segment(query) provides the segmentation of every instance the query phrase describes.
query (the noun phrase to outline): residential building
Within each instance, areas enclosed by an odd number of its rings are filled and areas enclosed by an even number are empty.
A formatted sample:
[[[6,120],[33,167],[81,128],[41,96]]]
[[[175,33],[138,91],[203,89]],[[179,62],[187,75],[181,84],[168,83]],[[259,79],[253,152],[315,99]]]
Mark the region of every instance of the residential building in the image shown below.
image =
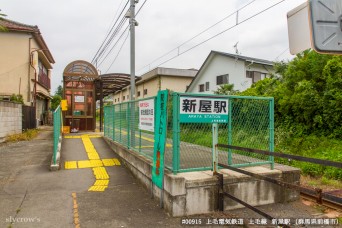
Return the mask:
[[[47,115],[50,105],[51,74],[52,66],[55,62],[55,61],[38,27],[24,24],[6,19],[0,19],[0,25],[8,29],[4,32],[0,32],[0,79],[2,83],[0,83],[0,97],[4,100],[8,100],[12,94],[21,95],[23,98],[25,105],[35,107],[37,122],[43,124],[47,121]]]
[[[267,77],[272,73],[274,73],[273,62],[266,60],[259,59],[215,51],[211,51],[192,82],[188,87],[187,92],[194,93],[202,93],[213,94],[218,89],[220,85],[227,84],[234,84],[234,90],[244,91],[254,83]]]
[[[157,95],[159,90],[164,90],[168,89],[175,92],[185,92],[187,87],[191,82],[195,76],[198,70],[192,69],[180,69],[157,67],[151,71],[141,76],[140,80],[136,82],[136,95],[135,99],[140,99]],[[129,93],[130,95],[130,86],[126,86],[121,90],[115,92],[113,98],[114,104],[116,103],[125,102],[130,100]]]

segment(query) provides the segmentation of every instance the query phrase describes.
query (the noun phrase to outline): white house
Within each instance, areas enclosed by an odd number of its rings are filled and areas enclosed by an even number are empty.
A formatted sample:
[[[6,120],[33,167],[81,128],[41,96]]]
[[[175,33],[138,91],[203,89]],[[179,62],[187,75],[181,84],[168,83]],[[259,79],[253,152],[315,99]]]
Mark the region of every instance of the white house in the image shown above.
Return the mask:
[[[234,90],[242,91],[250,87],[254,83],[267,77],[272,73],[274,73],[273,62],[266,60],[259,59],[232,54],[214,51],[211,51],[210,53],[186,91],[192,93],[205,93],[212,94],[223,84],[234,84]]]

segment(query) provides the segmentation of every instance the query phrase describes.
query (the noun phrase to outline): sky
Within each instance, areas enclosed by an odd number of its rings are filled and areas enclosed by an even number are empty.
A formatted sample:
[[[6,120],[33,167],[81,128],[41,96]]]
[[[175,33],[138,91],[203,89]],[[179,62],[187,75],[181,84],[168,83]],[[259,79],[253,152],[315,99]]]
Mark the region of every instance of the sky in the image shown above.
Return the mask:
[[[287,25],[287,12],[306,1],[303,0],[244,0],[147,0],[136,19],[139,24],[135,27],[136,41],[136,74],[140,76],[158,66],[185,69],[199,69],[209,54],[211,50],[232,53],[236,52],[234,46],[237,42],[237,50],[241,55],[273,61],[290,60],[294,57],[289,52]],[[56,62],[53,66],[51,95],[55,92],[57,86],[62,84],[62,76],[64,68],[71,62],[77,60],[84,60],[90,63],[127,0],[29,0],[2,0],[0,4],[1,13],[6,14],[8,19],[26,24],[38,26]],[[130,39],[125,33],[108,57],[98,62],[98,69],[100,74],[111,73],[130,73]],[[232,14],[232,15],[207,31],[202,32],[224,18]],[[145,0],[140,0],[136,5],[137,11]],[[279,2],[282,2],[264,12],[261,11]],[[184,44],[182,44],[195,36],[197,37]],[[122,30],[126,29],[127,21]],[[158,58],[168,53],[164,58]],[[235,13],[239,8],[238,15]],[[257,15],[249,19],[252,15]],[[127,38],[126,42],[122,43]]]

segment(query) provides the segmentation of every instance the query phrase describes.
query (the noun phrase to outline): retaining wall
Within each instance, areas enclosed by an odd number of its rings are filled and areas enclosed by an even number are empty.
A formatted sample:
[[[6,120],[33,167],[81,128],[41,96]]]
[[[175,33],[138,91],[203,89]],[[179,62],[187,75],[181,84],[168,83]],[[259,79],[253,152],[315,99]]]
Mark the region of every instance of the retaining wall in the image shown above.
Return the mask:
[[[109,144],[113,151],[121,157],[122,161],[138,180],[158,199],[162,198],[163,204],[166,211],[173,216],[183,216],[214,212],[218,207],[218,182],[217,177],[213,176],[212,171],[187,172],[174,175],[165,169],[164,186],[163,192],[157,187],[152,185],[151,177],[152,165],[152,161],[128,149],[104,136],[105,141]],[[232,194],[236,197],[254,206],[283,202],[295,201],[299,199],[299,192],[293,190],[289,190],[265,181],[259,180],[246,175],[229,170],[223,169],[219,172],[224,174],[224,190]],[[274,170],[262,166],[245,168],[247,171],[263,175],[294,184],[299,184],[300,174],[300,170],[292,167],[276,164]],[[229,199],[225,198],[224,205],[224,210],[229,210],[243,207],[243,206]]]
[[[22,104],[4,101],[0,101],[0,142],[4,141],[6,136],[11,134],[20,133],[22,132]]]

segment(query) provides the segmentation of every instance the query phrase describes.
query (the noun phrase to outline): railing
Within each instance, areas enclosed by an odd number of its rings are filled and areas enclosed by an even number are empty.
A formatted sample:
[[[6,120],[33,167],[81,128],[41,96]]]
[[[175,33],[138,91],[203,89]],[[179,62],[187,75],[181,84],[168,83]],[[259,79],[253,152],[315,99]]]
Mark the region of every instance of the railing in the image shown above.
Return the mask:
[[[167,136],[164,157],[165,167],[174,173],[193,171],[209,170],[213,169],[213,123],[203,122],[199,121],[191,122],[184,121],[180,119],[180,114],[182,106],[180,97],[195,97],[199,103],[202,98],[219,99],[225,103],[227,121],[216,123],[218,127],[217,133],[217,143],[233,146],[239,146],[271,151],[274,151],[274,123],[273,110],[274,102],[273,98],[257,97],[207,95],[199,94],[173,93],[169,98],[168,105]],[[153,99],[156,106],[156,97],[148,98],[104,107],[104,135],[130,149],[150,159],[153,159],[154,139],[154,132],[139,129],[139,103],[148,100]],[[218,151],[218,162],[226,165],[230,165],[236,167],[242,167],[262,165],[268,164],[273,168],[274,161],[273,156],[261,155],[257,155],[229,148]],[[134,111],[133,120],[129,119]],[[130,138],[132,134],[134,138]]]
[[[62,122],[61,113],[61,109],[59,105],[53,113],[53,160],[53,165],[56,165],[57,155],[58,149],[59,139],[61,135]]]
[[[138,153],[150,159],[153,157],[153,152],[154,132],[145,130],[141,130],[139,127],[139,103],[150,100],[155,104],[156,97],[152,97],[143,99],[121,103],[119,104],[107,106],[104,107],[104,135],[109,138]],[[134,116],[132,121],[131,116]],[[134,111],[133,115],[130,114]],[[133,135],[133,138],[130,137]]]
[[[50,89],[51,87],[50,79],[49,79],[48,75],[42,72],[39,72],[38,77],[38,82],[45,87],[45,88]]]
[[[213,136],[213,123],[207,123],[203,118],[194,122],[188,121],[182,121],[180,117],[180,109],[184,108],[181,103],[181,97],[185,97],[189,100],[194,99],[198,103],[203,99],[218,99],[222,101],[227,100],[228,120],[224,122],[217,122],[217,135],[216,139],[218,143],[236,146],[243,146],[251,148],[274,151],[274,102],[273,98],[263,97],[233,96],[229,96],[202,94],[173,93],[172,110],[173,108],[172,121],[172,134],[173,148],[172,155],[173,159],[171,168],[174,173],[192,171],[213,170]],[[218,151],[218,162],[236,167],[243,167],[263,165],[269,164],[273,170],[274,161],[272,156],[256,155],[246,152],[230,149]]]

